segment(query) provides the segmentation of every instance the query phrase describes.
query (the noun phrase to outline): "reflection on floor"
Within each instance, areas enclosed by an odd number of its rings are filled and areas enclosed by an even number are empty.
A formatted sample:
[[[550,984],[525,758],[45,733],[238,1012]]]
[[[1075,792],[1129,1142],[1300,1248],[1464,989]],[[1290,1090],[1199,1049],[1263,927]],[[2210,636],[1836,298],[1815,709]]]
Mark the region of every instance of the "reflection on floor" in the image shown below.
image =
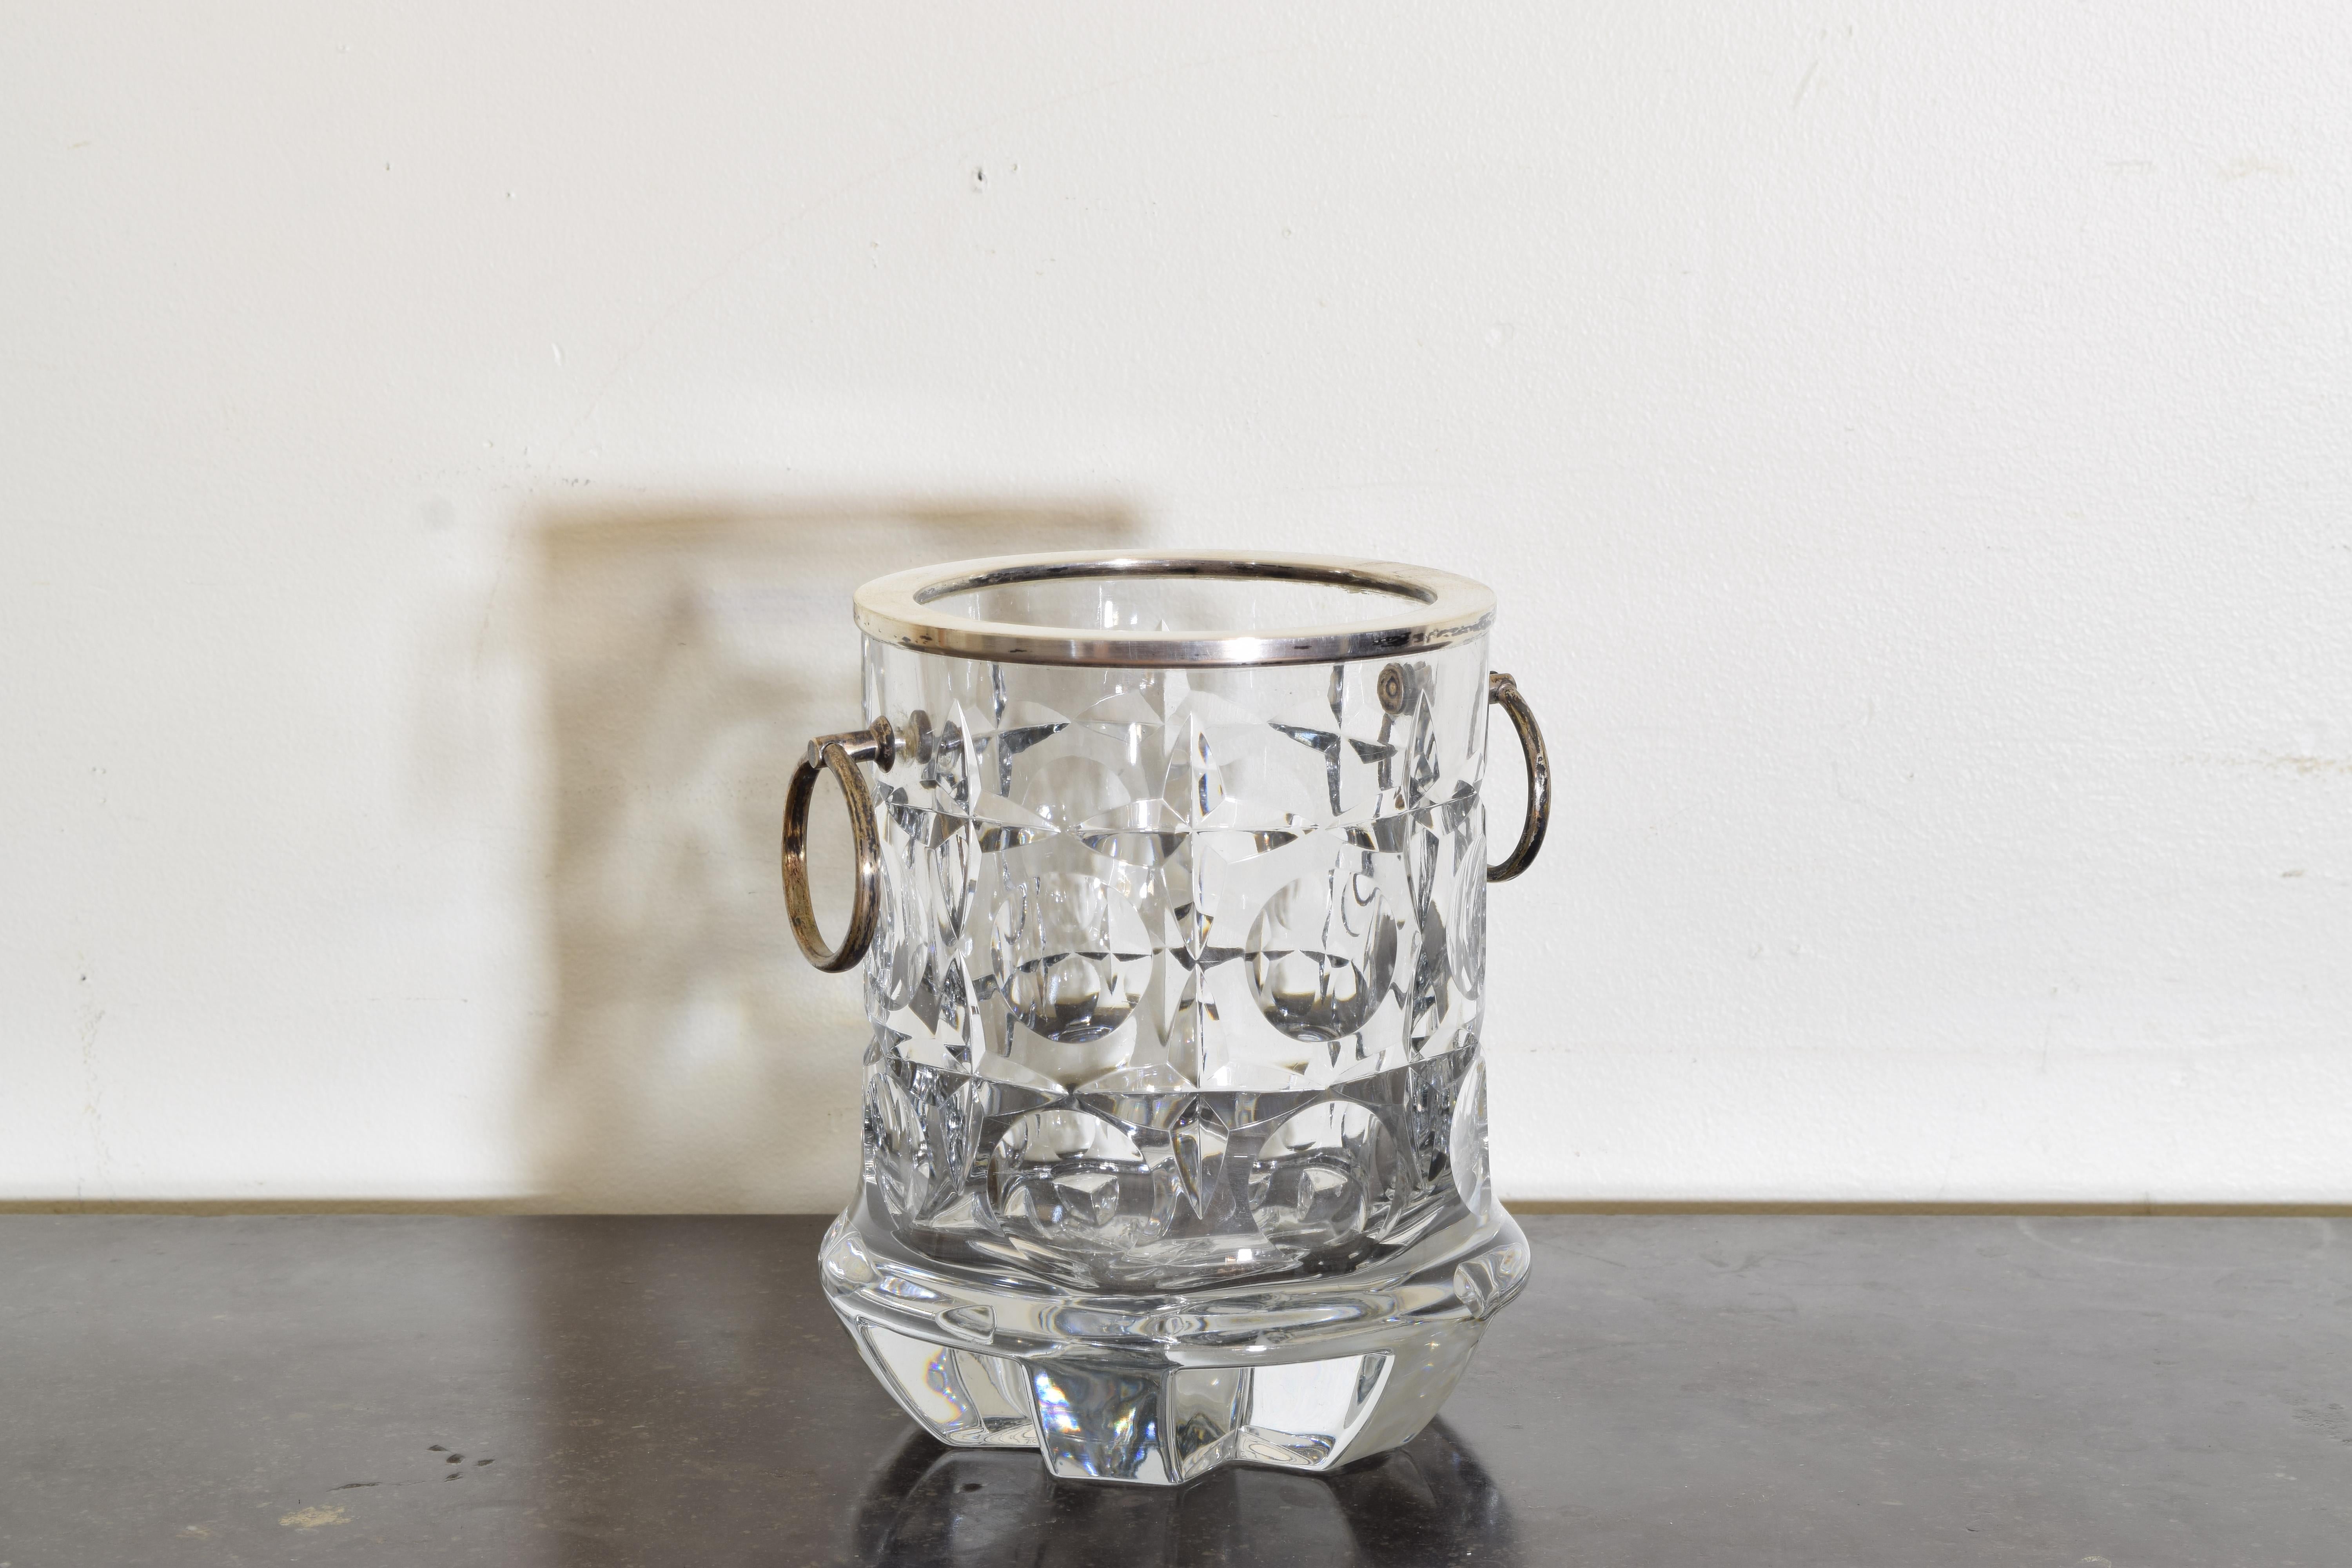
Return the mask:
[[[1123,1568],[1168,1568],[1192,1563],[1426,1568],[1460,1560],[1486,1564],[1516,1561],[1516,1542],[1501,1495],[1474,1456],[1438,1421],[1408,1446],[1325,1478],[1242,1467],[1221,1470],[1189,1487],[1172,1489],[1055,1481],[1031,1451],[950,1450],[915,1431],[871,1475],[851,1535],[853,1561],[894,1568],[954,1563],[962,1568],[1022,1568],[1117,1563]]]

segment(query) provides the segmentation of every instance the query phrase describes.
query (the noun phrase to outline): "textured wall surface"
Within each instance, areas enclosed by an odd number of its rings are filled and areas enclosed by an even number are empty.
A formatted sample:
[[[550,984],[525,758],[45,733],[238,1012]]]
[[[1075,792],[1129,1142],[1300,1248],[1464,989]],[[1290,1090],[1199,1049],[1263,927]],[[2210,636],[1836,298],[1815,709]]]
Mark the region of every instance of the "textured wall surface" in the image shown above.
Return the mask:
[[[0,29],[0,1198],[520,1197],[642,1207],[825,1206],[847,1191],[854,1119],[837,1089],[854,1001],[749,1011],[646,963],[642,997],[578,933],[655,926],[680,887],[724,905],[730,963],[794,963],[764,873],[735,877],[728,823],[755,852],[782,783],[729,745],[787,756],[824,694],[799,691],[757,732],[782,614],[838,637],[846,604],[735,591],[722,520],[782,518],[740,582],[837,584],[875,561],[1052,537],[1074,517],[1174,543],[1271,543],[1427,560],[1497,584],[1497,650],[1548,721],[1563,784],[1545,861],[1492,900],[1496,1172],[1507,1196],[2352,1201],[2352,18],[2334,5],[1098,7],[1020,3],[977,7],[16,6]],[[676,1007],[581,1043],[576,999]],[[643,573],[577,570],[583,528],[643,548]]]

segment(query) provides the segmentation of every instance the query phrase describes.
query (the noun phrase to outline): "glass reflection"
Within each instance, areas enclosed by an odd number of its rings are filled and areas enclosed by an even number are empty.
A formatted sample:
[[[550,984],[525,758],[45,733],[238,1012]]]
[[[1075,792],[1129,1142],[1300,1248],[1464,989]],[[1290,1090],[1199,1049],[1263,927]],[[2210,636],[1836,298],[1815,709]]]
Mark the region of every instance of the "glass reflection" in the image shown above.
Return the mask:
[[[1510,1564],[1520,1559],[1507,1509],[1490,1476],[1441,1420],[1407,1446],[1326,1477],[1237,1466],[1178,1489],[1055,1482],[1033,1452],[946,1448],[914,1430],[872,1472],[848,1531],[853,1561],[877,1568],[952,1563],[971,1568],[1089,1568],[1114,1562],[1125,1568],[1174,1568],[1193,1563],[1427,1568],[1443,1563]]]

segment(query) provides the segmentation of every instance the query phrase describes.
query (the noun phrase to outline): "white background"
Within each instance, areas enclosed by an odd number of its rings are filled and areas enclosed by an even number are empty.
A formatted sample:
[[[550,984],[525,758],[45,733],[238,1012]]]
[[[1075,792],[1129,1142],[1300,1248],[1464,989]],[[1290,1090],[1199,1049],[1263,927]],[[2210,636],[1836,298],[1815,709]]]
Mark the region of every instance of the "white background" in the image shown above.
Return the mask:
[[[0,36],[0,1197],[520,1199],[548,1188],[531,1108],[548,1010],[546,718],[533,643],[530,529],[562,505],[1107,497],[1160,540],[1373,552],[1456,568],[1500,589],[1496,653],[1540,708],[1564,781],[1541,868],[1492,900],[1497,1175],[1518,1198],[2352,1201],[2352,11],[2332,5],[1136,6],[1018,3],[969,6],[10,6]],[[837,1204],[853,1131],[797,1152],[775,1203]],[[775,1059],[856,1047],[833,1037],[753,1041]],[[692,1204],[650,1172],[635,1202]]]

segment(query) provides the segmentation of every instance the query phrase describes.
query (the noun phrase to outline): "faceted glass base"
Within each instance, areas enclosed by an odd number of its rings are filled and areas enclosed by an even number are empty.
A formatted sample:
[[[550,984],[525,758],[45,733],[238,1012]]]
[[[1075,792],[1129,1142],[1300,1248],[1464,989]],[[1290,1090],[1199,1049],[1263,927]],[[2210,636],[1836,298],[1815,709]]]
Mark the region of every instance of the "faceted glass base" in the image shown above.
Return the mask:
[[[1324,1471],[1408,1442],[1430,1421],[1465,1368],[1489,1317],[1525,1284],[1530,1258],[1523,1234],[1499,1205],[1490,1203],[1384,1260],[1345,1273],[1153,1296],[1071,1294],[1040,1279],[922,1257],[903,1248],[866,1197],[834,1224],[823,1247],[824,1288],[871,1368],[908,1414],[941,1442],[965,1447],[1037,1447],[1056,1477],[1173,1486],[1230,1463]]]

